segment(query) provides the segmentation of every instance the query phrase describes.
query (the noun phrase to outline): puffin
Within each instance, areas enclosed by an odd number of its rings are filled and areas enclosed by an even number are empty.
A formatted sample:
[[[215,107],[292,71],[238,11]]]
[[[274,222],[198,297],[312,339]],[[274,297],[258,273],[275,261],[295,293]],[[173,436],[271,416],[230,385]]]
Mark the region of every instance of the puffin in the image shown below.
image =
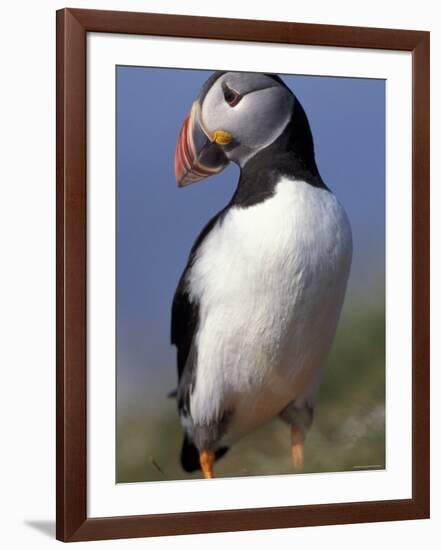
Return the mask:
[[[345,295],[352,257],[352,239],[350,223],[344,209],[321,177],[315,159],[313,139],[308,120],[300,101],[277,74],[217,71],[203,84],[179,133],[175,153],[175,176],[179,187],[184,187],[219,173],[231,162],[238,164],[240,175],[233,197],[203,228],[192,247],[172,301],[171,324],[171,342],[177,349],[178,386],[175,392],[183,437],[180,461],[186,473],[201,470],[205,479],[212,479],[215,461],[223,457],[232,444],[277,416],[289,426],[293,472],[303,470],[305,437],[311,425],[325,364],[334,338]]]

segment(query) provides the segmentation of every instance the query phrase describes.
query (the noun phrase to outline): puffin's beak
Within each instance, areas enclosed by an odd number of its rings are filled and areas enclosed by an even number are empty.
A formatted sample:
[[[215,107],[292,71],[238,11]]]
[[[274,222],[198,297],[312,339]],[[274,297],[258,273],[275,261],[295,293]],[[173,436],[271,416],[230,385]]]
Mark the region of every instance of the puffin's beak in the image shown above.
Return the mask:
[[[199,181],[207,177],[218,173],[224,169],[228,163],[228,159],[219,145],[220,141],[214,137],[209,136],[209,133],[205,130],[201,121],[199,102],[195,101],[189,114],[185,120],[179,134],[178,140],[175,153],[175,174],[178,186],[182,187]]]

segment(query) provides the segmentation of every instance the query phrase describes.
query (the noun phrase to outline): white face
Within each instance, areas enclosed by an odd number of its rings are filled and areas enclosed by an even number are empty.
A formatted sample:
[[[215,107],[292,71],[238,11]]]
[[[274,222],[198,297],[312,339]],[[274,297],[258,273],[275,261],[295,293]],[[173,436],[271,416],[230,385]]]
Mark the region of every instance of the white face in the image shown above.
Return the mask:
[[[227,132],[232,135],[233,141],[224,147],[225,156],[242,166],[255,154],[275,141],[283,131],[289,122],[293,108],[294,98],[290,91],[269,76],[257,73],[226,73],[216,80],[202,101],[201,112],[202,122],[206,130],[211,134],[219,130]]]

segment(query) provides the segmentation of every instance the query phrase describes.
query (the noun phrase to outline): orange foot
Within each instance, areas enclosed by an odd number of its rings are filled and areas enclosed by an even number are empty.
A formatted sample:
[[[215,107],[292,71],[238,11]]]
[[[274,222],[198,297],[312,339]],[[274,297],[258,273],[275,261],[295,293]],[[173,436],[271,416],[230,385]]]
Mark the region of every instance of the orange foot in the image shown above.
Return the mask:
[[[291,451],[293,463],[296,470],[303,470],[304,466],[304,437],[302,431],[296,426],[292,426],[291,433]]]
[[[215,459],[215,453],[212,451],[202,450],[199,455],[199,459],[202,471],[205,479],[213,479],[213,466]]]

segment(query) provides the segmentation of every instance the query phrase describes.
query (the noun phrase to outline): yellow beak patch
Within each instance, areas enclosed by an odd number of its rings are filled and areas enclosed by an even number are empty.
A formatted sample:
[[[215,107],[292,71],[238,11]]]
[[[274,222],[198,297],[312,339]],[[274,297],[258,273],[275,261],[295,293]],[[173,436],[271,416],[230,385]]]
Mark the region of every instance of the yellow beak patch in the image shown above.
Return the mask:
[[[217,130],[213,132],[213,141],[220,145],[226,145],[230,143],[232,141],[233,137],[228,131],[221,130]]]

